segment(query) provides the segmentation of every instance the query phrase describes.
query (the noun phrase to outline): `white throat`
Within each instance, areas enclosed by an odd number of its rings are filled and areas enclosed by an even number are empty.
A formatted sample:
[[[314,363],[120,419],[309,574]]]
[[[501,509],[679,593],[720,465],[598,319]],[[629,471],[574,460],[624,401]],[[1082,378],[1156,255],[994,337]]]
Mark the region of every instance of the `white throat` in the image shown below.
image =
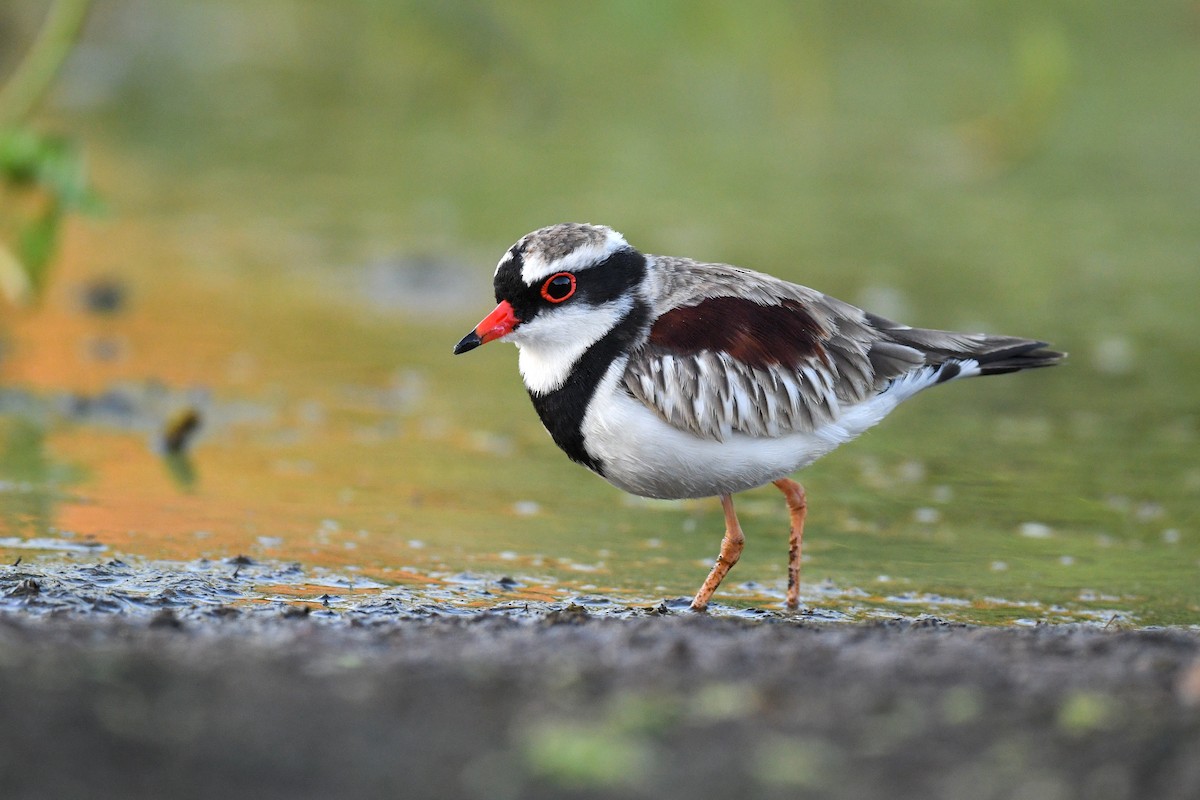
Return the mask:
[[[627,297],[598,306],[583,305],[553,309],[520,326],[504,339],[517,345],[519,351],[519,369],[527,389],[534,394],[543,395],[561,388],[569,377],[573,368],[583,354],[613,328],[629,311],[634,303]]]

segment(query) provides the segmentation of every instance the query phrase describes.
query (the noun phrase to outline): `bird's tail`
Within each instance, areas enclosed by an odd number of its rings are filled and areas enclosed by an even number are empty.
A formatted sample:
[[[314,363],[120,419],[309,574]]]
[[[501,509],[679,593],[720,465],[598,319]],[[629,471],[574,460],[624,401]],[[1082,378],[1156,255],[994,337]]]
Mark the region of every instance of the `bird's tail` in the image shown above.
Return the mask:
[[[980,375],[1001,374],[1027,369],[1052,366],[1063,360],[1067,354],[1049,349],[1046,342],[1033,340],[1017,339],[1010,337],[991,337],[995,339],[1002,339],[1011,343],[972,357],[980,363]]]
[[[1054,366],[1065,358],[1066,354],[1048,348],[1048,344],[1043,341],[1007,336],[912,328],[870,314],[872,325],[897,344],[915,349],[924,355],[926,364],[933,366],[944,365],[948,368],[956,362],[973,361],[978,364],[978,370],[965,373],[985,375],[1010,373],[1026,369]],[[959,370],[944,368],[938,382],[959,376]]]

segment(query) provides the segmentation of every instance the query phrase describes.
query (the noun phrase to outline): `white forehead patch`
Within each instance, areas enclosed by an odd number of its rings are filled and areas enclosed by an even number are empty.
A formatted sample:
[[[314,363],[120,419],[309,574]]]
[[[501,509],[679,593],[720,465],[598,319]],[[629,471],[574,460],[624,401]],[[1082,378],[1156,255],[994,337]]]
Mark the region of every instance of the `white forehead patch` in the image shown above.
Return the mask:
[[[604,239],[600,241],[585,241],[564,255],[548,257],[548,253],[535,247],[527,248],[523,256],[522,280],[530,286],[557,272],[573,272],[599,264],[615,252],[629,246],[621,234],[609,228],[600,228],[604,233]]]

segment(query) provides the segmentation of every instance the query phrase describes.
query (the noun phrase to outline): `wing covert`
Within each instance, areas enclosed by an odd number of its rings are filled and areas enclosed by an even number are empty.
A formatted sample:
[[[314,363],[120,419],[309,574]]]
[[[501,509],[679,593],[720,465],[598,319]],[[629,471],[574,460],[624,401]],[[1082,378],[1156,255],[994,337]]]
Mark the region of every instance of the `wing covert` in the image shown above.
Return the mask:
[[[654,323],[645,342],[630,358],[623,378],[628,391],[670,424],[705,438],[723,440],[736,432],[758,437],[776,437],[796,432],[807,432],[838,419],[843,407],[862,401],[895,376],[924,363],[921,354],[911,348],[898,346],[877,355],[872,350],[879,337],[858,309],[802,287],[778,282],[782,290],[771,297],[724,296],[710,297],[665,311]]]

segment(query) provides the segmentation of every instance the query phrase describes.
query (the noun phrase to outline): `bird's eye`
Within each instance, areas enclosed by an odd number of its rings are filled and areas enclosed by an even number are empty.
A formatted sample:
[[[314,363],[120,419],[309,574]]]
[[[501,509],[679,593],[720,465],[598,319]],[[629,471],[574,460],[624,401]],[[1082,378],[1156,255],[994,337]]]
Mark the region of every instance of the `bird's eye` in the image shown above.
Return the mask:
[[[562,272],[551,276],[543,283],[540,292],[544,299],[552,303],[560,303],[566,300],[576,292],[576,277],[570,273]]]

